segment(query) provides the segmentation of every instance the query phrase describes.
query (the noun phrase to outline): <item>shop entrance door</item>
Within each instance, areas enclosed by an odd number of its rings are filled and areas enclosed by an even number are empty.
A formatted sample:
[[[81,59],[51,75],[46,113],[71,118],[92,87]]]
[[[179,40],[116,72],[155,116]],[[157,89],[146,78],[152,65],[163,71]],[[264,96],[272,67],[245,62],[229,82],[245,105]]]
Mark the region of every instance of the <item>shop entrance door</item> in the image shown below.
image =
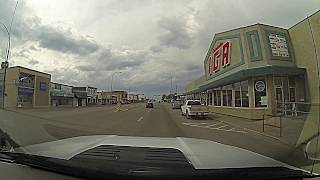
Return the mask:
[[[281,87],[277,87],[275,88],[276,104],[276,113],[278,114],[282,114],[283,112],[283,107],[284,109],[283,104],[284,104],[283,101],[284,101],[283,96],[283,88]]]
[[[276,113],[279,114],[283,114],[287,113],[285,111],[289,108],[290,104],[289,102],[294,102],[296,97],[295,90],[295,85],[291,83],[289,83],[289,78],[292,82],[292,77],[294,80],[294,77],[282,76],[276,76],[278,77],[274,77],[275,96],[276,104]]]

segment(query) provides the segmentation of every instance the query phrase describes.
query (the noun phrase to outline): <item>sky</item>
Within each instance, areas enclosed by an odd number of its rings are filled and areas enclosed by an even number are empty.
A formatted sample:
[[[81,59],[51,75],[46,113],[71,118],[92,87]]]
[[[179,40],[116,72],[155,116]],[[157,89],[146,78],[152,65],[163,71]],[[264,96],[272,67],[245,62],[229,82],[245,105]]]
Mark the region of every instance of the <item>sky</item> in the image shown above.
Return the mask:
[[[76,0],[19,0],[11,31],[12,47],[9,62],[11,66],[22,66],[52,74],[52,82],[62,83],[74,86],[93,86],[101,90],[110,90],[112,73],[119,72],[114,75],[113,90],[126,90],[133,93],[143,93],[150,97],[154,95],[166,94],[170,93],[172,80],[172,90],[184,91],[184,86],[188,83],[204,74],[203,63],[206,53],[215,33],[249,25],[259,23],[288,28],[320,9],[320,0],[216,0]],[[0,21],[9,27],[16,0],[0,0]],[[7,35],[1,26],[0,37],[0,58],[3,59],[7,46]]]

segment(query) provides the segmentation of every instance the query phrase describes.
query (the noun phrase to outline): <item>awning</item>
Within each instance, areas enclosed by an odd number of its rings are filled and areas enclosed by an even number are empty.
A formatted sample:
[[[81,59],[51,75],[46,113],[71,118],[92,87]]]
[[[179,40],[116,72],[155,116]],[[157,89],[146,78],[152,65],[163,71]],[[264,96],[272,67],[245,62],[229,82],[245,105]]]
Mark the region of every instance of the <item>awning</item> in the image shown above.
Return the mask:
[[[242,80],[251,77],[255,77],[269,75],[304,75],[307,69],[303,68],[292,67],[278,66],[272,65],[268,65],[266,66],[258,67],[256,68],[244,69],[237,72],[233,74],[217,80],[213,79],[207,81],[201,85],[197,88],[186,93],[187,94],[191,94],[201,92],[206,90],[212,88],[219,86],[224,85]]]

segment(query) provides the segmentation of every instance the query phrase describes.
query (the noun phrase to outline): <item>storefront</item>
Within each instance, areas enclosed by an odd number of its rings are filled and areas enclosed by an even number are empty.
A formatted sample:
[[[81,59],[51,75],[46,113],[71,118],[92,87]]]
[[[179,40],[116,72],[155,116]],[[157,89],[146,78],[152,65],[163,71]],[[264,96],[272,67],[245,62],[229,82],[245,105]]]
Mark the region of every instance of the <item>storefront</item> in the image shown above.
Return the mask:
[[[125,103],[127,101],[128,97],[128,93],[125,91],[113,91],[109,92],[100,92],[102,93],[102,97],[103,101],[107,102],[106,103],[106,104],[110,104]]]
[[[261,119],[264,114],[273,115],[282,114],[286,113],[292,109],[297,109],[296,104],[309,104],[312,98],[309,92],[307,70],[306,65],[298,65],[306,59],[298,58],[291,39],[296,37],[290,34],[290,30],[272,26],[259,24],[248,26],[216,34],[210,46],[204,61],[204,75],[185,86],[187,99],[200,99],[202,103],[209,106],[212,112],[253,119]]]
[[[54,106],[61,106],[70,107],[77,106],[78,103],[76,99],[75,98],[74,94],[72,91],[72,86],[65,85],[51,82],[51,89],[50,93],[51,97],[51,105]]]
[[[50,98],[49,89],[50,85],[51,75],[41,72],[22,67],[17,66],[15,67],[11,67],[7,69],[6,78],[6,82],[5,80],[6,85],[4,101],[5,101],[5,107],[10,108],[16,108],[16,107],[20,108],[41,107],[50,107]]]
[[[73,94],[74,93],[76,100],[77,104],[76,102],[76,106],[87,106],[87,88],[85,87],[73,87],[72,90]]]

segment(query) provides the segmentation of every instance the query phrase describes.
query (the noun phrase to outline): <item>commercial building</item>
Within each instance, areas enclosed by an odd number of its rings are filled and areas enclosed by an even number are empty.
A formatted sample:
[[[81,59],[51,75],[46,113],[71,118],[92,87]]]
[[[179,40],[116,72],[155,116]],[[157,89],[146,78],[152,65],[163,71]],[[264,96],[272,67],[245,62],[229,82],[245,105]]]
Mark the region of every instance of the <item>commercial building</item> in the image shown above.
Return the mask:
[[[72,90],[73,94],[74,93],[77,103],[76,107],[77,106],[87,106],[87,87],[73,87]]]
[[[96,105],[97,103],[97,88],[93,87],[87,86],[87,90],[86,88],[87,94],[87,104],[90,105]]]
[[[84,87],[73,87],[73,90],[72,90],[76,97],[78,102],[78,106],[96,105],[97,103],[97,88],[88,86]]]
[[[102,98],[102,91],[97,91],[97,97],[96,95],[97,99],[97,104],[101,105],[106,103],[103,103]]]
[[[264,114],[278,115],[292,111],[308,111],[309,107],[319,108],[319,69],[320,35],[320,11],[319,11],[299,23],[288,29],[261,24],[256,24],[231,30],[224,32],[215,34],[212,41],[203,63],[204,69],[204,75],[193,81],[185,87],[187,98],[198,99],[209,106],[212,112],[225,114],[253,119],[261,119]]]
[[[138,102],[138,95],[134,94],[128,94],[128,99],[126,99],[130,102]]]
[[[5,83],[5,89],[4,104],[6,108],[13,108],[20,107],[18,108],[37,107],[50,107],[50,95],[49,91],[51,78],[50,74],[45,73],[22,67],[18,66],[14,66],[16,67],[11,67],[7,69]],[[0,72],[2,74],[4,73],[4,69],[1,69]],[[1,91],[1,97],[2,95],[2,89]]]
[[[125,91],[114,91],[104,92],[103,90],[102,95],[102,101],[106,103],[107,104],[111,104],[122,103],[126,102],[128,97],[128,93]]]
[[[54,106],[67,106],[71,107],[79,105],[78,104],[78,102],[73,92],[72,91],[72,86],[62,84],[51,82],[50,92],[51,98],[51,105]]]

